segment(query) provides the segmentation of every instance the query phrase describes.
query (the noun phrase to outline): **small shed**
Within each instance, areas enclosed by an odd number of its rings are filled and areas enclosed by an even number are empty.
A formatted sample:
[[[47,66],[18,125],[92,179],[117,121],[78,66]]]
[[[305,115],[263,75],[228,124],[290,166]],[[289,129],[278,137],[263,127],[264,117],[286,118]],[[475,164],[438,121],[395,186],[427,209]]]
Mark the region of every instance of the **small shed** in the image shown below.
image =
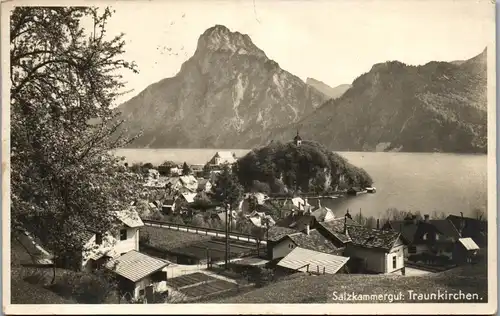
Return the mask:
[[[343,268],[350,258],[316,251],[298,247],[297,247],[289,253],[289,254],[279,261],[278,266],[295,271],[306,272],[318,274],[336,274]]]
[[[145,296],[147,291],[153,291],[159,288],[159,283],[165,282],[167,278],[166,272],[161,271],[171,263],[169,261],[153,257],[147,255],[134,250],[132,250],[121,256],[110,261],[106,265],[107,268],[115,273],[119,276],[119,286],[122,293],[130,293],[133,298],[137,299]]]
[[[480,248],[474,241],[472,238],[468,237],[466,238],[459,238],[455,245],[452,256],[454,262],[458,264],[469,263],[473,262]]]

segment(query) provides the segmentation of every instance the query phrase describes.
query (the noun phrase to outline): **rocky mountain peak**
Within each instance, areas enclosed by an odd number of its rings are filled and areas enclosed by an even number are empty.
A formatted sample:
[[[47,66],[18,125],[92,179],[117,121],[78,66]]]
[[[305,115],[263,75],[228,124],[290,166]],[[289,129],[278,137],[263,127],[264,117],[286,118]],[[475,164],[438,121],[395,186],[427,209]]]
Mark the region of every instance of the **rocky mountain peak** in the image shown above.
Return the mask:
[[[233,32],[223,25],[216,25],[206,30],[198,39],[197,53],[216,52],[228,52],[232,54],[251,55],[261,58],[267,58],[264,52],[255,45],[247,34],[243,34],[239,32]]]

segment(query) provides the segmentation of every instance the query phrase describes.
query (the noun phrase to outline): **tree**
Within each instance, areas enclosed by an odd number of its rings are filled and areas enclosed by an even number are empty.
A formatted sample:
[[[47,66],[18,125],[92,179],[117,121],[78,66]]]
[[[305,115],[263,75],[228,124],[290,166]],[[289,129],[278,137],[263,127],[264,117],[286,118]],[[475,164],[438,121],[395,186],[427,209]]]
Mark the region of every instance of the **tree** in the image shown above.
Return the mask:
[[[138,190],[131,175],[110,150],[127,145],[131,139],[125,139],[117,134],[122,122],[111,108],[113,102],[121,93],[124,83],[115,73],[123,68],[136,72],[135,65],[121,59],[125,43],[121,34],[108,40],[105,36],[106,24],[112,13],[108,8],[102,10],[86,7],[16,7],[11,14],[10,32],[11,132],[11,230],[16,231],[28,231],[42,242],[53,254],[57,261],[64,261],[81,253],[89,231],[102,233],[115,230],[116,212],[126,209]],[[84,16],[94,22],[91,34],[87,34],[80,23]]]
[[[171,168],[178,166],[177,165],[175,162],[171,161],[164,161],[159,167],[158,165],[158,170],[161,176],[170,176],[171,172]]]
[[[230,228],[229,226],[232,221],[230,222],[228,218],[228,214],[232,208],[237,207],[243,196],[243,188],[236,177],[234,173],[231,172],[231,169],[228,164],[224,164],[221,172],[217,178],[214,185],[212,189],[214,194],[213,193],[214,199],[223,205],[225,209],[225,225],[226,237],[225,266],[226,270],[228,268],[229,252],[229,235],[228,233]]]
[[[236,208],[243,197],[243,188],[239,182],[236,176],[231,171],[230,167],[226,164],[222,166],[222,170],[215,182],[212,189],[214,199],[225,206],[227,204],[232,208]]]
[[[153,169],[154,167],[152,163],[146,162],[148,163],[143,164],[142,167],[143,171],[146,172],[150,169]]]
[[[192,174],[192,171],[188,164],[185,161],[182,168],[182,175],[188,175]]]

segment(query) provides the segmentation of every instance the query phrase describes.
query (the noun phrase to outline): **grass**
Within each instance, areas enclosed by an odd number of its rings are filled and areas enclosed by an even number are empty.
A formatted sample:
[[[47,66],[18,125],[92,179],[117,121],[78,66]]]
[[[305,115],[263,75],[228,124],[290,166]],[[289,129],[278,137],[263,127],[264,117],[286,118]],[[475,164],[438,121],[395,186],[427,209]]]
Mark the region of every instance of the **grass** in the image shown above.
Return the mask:
[[[401,291],[404,295],[403,302],[422,302],[410,298],[407,291],[412,290],[417,293],[435,293],[439,290],[443,292],[455,293],[460,290],[465,293],[476,293],[483,299],[476,302],[487,303],[487,279],[485,263],[476,265],[458,268],[444,272],[420,276],[376,275],[347,274],[312,276],[304,275],[283,281],[277,282],[241,295],[228,298],[211,301],[211,303],[342,303],[341,301],[333,301],[332,292],[343,293],[370,294],[382,294],[391,293],[396,295]],[[389,296],[381,300],[369,298],[358,302],[371,303],[389,303]],[[426,302],[438,302],[438,299]],[[343,303],[354,303],[350,300]]]
[[[161,228],[144,226],[141,230],[140,234],[144,236],[149,236],[149,240],[148,244],[153,247],[160,249],[169,250],[189,245],[197,242],[211,240],[213,236],[207,236],[191,233]]]

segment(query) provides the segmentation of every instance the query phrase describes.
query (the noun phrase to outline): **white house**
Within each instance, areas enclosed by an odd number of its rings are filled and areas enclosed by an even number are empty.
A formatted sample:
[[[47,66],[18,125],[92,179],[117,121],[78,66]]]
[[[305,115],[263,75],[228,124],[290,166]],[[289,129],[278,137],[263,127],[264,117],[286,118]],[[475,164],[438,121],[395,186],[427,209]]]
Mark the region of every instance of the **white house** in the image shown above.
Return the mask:
[[[212,165],[219,166],[227,163],[228,164],[232,164],[236,162],[235,154],[231,152],[227,151],[219,151],[209,160],[209,164]]]
[[[213,186],[211,181],[209,179],[205,179],[201,178],[203,179],[198,179],[198,191],[203,192],[210,192]]]
[[[344,255],[358,260],[358,268],[363,271],[386,274],[398,272],[404,268],[404,252],[405,246],[399,232],[367,228],[361,226],[347,225],[347,233],[351,241],[347,243]]]
[[[139,228],[145,226],[135,210],[129,209],[116,214],[121,226],[115,237],[111,233],[99,234],[92,234],[85,246],[82,255],[82,269],[88,271],[99,268],[104,263],[111,258],[115,258],[132,250],[139,251]]]

